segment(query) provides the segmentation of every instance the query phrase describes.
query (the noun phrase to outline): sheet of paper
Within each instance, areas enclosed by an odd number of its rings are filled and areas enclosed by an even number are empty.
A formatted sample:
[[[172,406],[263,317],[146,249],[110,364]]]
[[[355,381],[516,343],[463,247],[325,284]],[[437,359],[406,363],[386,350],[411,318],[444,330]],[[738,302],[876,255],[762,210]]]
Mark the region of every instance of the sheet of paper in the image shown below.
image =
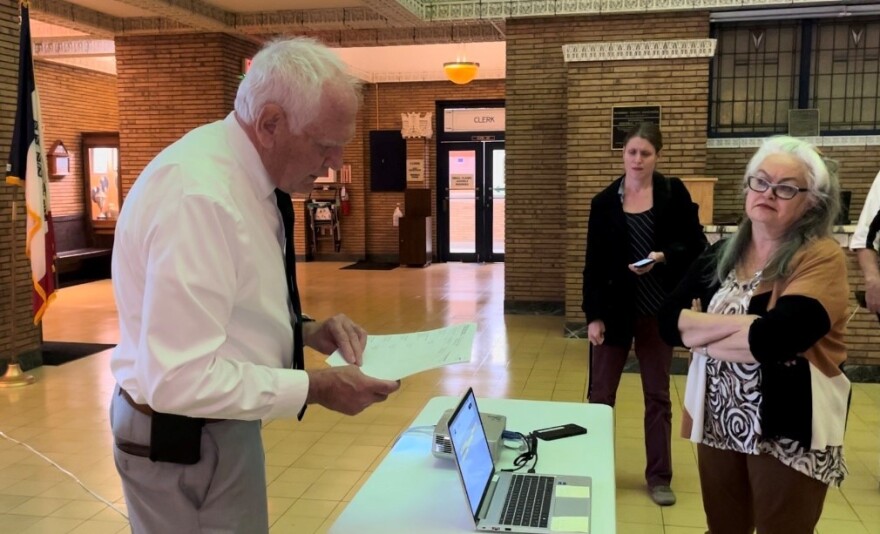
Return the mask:
[[[466,362],[470,361],[476,327],[475,323],[465,323],[428,331],[390,335],[369,335],[363,357],[362,371],[369,376],[382,379],[397,380],[427,370],[446,365]],[[325,360],[332,366],[348,365],[337,350]]]

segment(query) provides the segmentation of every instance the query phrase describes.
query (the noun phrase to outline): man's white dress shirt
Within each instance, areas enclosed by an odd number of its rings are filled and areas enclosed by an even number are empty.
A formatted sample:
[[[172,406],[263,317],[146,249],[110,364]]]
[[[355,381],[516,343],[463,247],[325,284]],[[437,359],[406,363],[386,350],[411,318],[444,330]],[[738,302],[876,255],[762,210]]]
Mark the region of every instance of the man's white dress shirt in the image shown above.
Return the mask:
[[[112,279],[118,311],[121,341],[112,353],[111,368],[116,381],[139,403],[144,403],[161,412],[198,417],[250,420],[296,416],[305,402],[308,389],[308,375],[303,371],[290,369],[293,351],[293,331],[283,257],[283,231],[272,184],[254,147],[232,113],[223,120],[197,128],[161,152],[141,173],[125,200],[116,228],[112,265]]]

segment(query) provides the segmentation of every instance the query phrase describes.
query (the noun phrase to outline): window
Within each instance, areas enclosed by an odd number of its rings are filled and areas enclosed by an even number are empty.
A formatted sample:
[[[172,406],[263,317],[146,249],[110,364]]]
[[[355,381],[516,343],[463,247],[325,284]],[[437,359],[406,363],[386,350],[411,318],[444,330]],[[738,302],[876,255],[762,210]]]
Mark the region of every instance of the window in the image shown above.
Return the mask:
[[[796,100],[797,89],[799,81],[798,60],[800,53],[800,32],[797,24],[749,25],[742,23],[717,28],[718,47],[712,66],[711,93],[710,132],[718,134],[746,134],[783,132],[787,130],[788,111]]]
[[[713,25],[713,36],[718,39],[717,51],[711,67],[709,126],[709,135],[713,137],[763,135],[788,132],[788,110],[814,108],[819,110],[821,134],[880,134],[880,110],[877,103],[880,86],[880,22],[875,19],[838,19],[764,23],[760,22],[740,22]]]
[[[814,52],[811,59],[812,63],[809,98],[813,107],[820,109],[820,124],[824,129],[854,133],[873,133],[880,130],[880,111],[877,106],[880,45],[880,22],[875,21],[856,23],[833,21],[820,21],[816,24]]]

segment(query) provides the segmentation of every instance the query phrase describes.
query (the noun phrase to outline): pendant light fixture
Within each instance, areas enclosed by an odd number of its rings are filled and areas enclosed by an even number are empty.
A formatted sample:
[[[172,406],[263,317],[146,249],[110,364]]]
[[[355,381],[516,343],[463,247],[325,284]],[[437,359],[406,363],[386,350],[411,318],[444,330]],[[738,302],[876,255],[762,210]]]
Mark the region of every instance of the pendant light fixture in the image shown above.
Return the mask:
[[[448,62],[443,65],[445,73],[448,79],[454,83],[461,85],[469,83],[476,77],[480,63],[465,61],[455,61],[453,62]]]

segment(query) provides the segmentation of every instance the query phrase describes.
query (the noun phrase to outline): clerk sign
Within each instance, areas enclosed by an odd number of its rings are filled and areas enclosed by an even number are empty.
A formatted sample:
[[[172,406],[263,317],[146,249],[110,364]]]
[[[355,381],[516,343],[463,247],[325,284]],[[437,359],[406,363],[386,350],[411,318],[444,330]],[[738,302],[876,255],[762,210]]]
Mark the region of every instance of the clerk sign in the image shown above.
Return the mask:
[[[467,109],[447,109],[444,113],[444,132],[464,132],[487,131],[497,132],[505,130],[505,108],[469,108]]]

